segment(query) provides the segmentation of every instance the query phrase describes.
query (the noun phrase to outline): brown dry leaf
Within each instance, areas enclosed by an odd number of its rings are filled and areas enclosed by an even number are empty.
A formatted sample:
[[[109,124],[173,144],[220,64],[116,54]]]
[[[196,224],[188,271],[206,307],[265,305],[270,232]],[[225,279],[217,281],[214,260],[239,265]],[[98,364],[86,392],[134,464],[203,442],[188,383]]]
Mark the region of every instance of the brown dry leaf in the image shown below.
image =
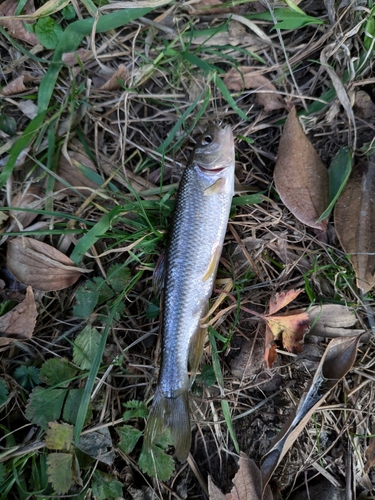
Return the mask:
[[[4,315],[0,317],[0,346],[4,346],[9,344],[16,340],[25,340],[31,338],[36,324],[37,312],[36,305],[32,288],[27,286],[26,296],[24,300],[10,311]]]
[[[271,297],[269,304],[269,310],[268,315],[272,315],[279,311],[297,298],[303,290],[299,289],[295,290],[291,289],[284,292],[277,293]]]
[[[43,196],[43,192],[42,188],[37,185],[30,185],[27,190],[23,192],[18,194],[12,201],[12,207],[24,208],[31,209],[42,209],[45,201]],[[26,228],[39,214],[29,212],[25,212],[16,210],[10,210],[9,214],[13,220],[12,226],[16,225],[19,230]]]
[[[333,339],[327,347],[313,379],[308,388],[302,396],[298,405],[292,413],[288,421],[279,433],[272,447],[262,459],[261,468],[263,480],[263,484],[267,485],[274,471],[279,464],[286,453],[290,448],[298,437],[307,423],[311,416],[322,403],[328,394],[347,373],[352,367],[356,358],[357,348],[360,336],[353,337]]]
[[[39,41],[34,33],[29,33],[24,27],[22,21],[16,20],[0,20],[0,25],[6,28],[10,36],[14,38],[22,40],[34,46],[38,45]],[[6,0],[0,4],[0,16],[13,16],[18,5],[18,0]],[[27,14],[31,14],[35,12],[35,8],[33,0],[28,0],[25,5],[23,11]]]
[[[38,290],[45,291],[53,291],[63,289],[75,283],[79,278],[83,272],[90,272],[76,267],[73,261],[65,255],[48,244],[26,237],[18,237],[8,242],[7,261],[8,268],[19,281],[27,286],[31,286]]]
[[[366,449],[365,456],[367,461],[365,465],[365,472],[366,472],[375,465],[375,438],[371,437],[370,439],[368,448]]]
[[[257,89],[262,92],[256,94],[256,101],[258,104],[263,106],[266,112],[275,110],[285,108],[285,104],[283,98],[277,92],[276,88],[265,76],[258,74],[256,68],[244,66],[240,66],[239,68],[233,68],[227,72],[223,80],[229,90],[240,91],[244,89]]]
[[[365,294],[375,285],[375,199],[374,195],[375,187],[375,156],[369,158],[368,166],[359,165],[354,169],[348,182],[343,192],[336,203],[334,214],[335,228],[340,242],[346,254],[348,254],[356,275],[356,280],[358,288]]]
[[[80,166],[82,165],[96,172],[97,172],[95,165],[88,157],[80,153],[69,151],[68,153],[71,160],[71,164],[63,155],[60,156],[58,164],[57,174],[66,181],[73,187],[75,187],[78,191],[87,196],[92,194],[92,190],[96,190],[100,187],[96,183],[86,177],[82,171],[81,173]],[[58,181],[56,181],[55,190],[60,190],[65,188],[65,193],[74,195],[76,194],[72,189],[67,189],[65,185]]]
[[[278,293],[270,299],[269,312],[264,318],[266,320],[265,349],[264,359],[268,367],[272,367],[277,355],[275,341],[281,339],[284,348],[288,351],[296,354],[301,352],[303,348],[303,339],[309,328],[310,323],[308,314],[304,311],[299,310],[277,315],[274,314],[294,300],[302,292],[301,288],[297,290],[289,290],[285,292]]]
[[[93,55],[93,51],[81,48],[73,52],[68,52],[63,54],[62,59],[65,64],[70,67],[72,67],[76,65],[81,61],[82,63],[86,61],[92,57]]]
[[[268,485],[263,489],[262,482],[262,476],[260,471],[253,461],[249,459],[245,453],[240,452],[239,465],[239,469],[233,480],[234,485],[230,493],[224,495],[216,486],[212,481],[211,477],[209,476],[208,484],[209,494],[209,500],[273,500],[273,496]]]
[[[375,105],[371,98],[369,94],[362,90],[358,90],[355,95],[355,100],[354,111],[357,116],[364,119],[372,119],[375,115]]]
[[[351,336],[366,332],[362,329],[355,329],[351,328],[358,322],[354,308],[338,304],[322,304],[324,305],[313,306],[309,308],[308,312],[309,320],[311,324],[310,334],[323,337],[334,338],[346,336]]]
[[[221,7],[223,3],[219,0],[200,0],[195,3],[189,5],[189,9],[193,8],[192,13],[197,14],[214,14],[233,13],[238,11],[238,7],[230,7],[232,8]]]
[[[127,67],[123,64],[120,64],[115,72],[111,77],[105,84],[100,87],[100,90],[103,90],[112,91],[120,89],[122,86],[122,82],[126,82],[129,78],[129,71]]]
[[[328,175],[327,170],[314,148],[305,135],[299,121],[294,107],[289,113],[279,145],[278,158],[274,172],[274,176],[276,187],[282,201],[295,217],[305,224],[325,232],[328,220],[316,222],[328,205]]]
[[[21,93],[26,91],[29,89],[23,84],[33,80],[33,78],[28,74],[23,74],[5,86],[3,87],[2,92],[3,95],[11,95]]]

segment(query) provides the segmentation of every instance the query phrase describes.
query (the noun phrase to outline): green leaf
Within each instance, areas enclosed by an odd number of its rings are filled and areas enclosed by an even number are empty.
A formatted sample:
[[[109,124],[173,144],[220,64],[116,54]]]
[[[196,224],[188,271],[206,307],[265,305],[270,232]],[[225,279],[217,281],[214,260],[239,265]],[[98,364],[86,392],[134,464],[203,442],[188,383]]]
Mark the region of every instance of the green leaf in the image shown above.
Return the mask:
[[[11,136],[15,135],[17,126],[16,120],[12,117],[5,114],[0,114],[0,130]]]
[[[327,208],[319,218],[317,222],[321,221],[328,217],[331,213],[337,200],[342,192],[350,176],[352,169],[352,155],[350,149],[347,147],[342,147],[334,158],[329,168],[329,204]]]
[[[123,420],[126,421],[132,418],[139,418],[139,417],[143,418],[147,417],[148,413],[148,410],[146,404],[142,401],[135,400],[131,400],[131,401],[126,402],[123,404],[125,408],[129,408],[129,410],[125,411],[123,415]]]
[[[325,24],[323,20],[319,19],[291,9],[283,8],[278,8],[273,10],[273,15],[269,12],[258,13],[254,14],[251,14],[244,16],[250,19],[259,19],[273,22],[274,17],[278,22],[273,27],[272,29],[297,29],[304,26],[309,25],[320,25]]]
[[[0,378],[0,405],[4,404],[7,400],[9,392],[7,388],[7,387],[6,383],[4,379]]]
[[[154,477],[161,481],[165,481],[170,478],[174,471],[174,461],[172,457],[163,451],[164,450],[155,444],[153,444],[148,452],[142,449],[138,462],[140,469],[145,473],[152,477]]]
[[[41,387],[35,387],[32,392],[26,409],[26,418],[35,424],[45,429],[48,427],[48,423],[58,420],[60,417],[63,404],[67,393],[67,389],[45,389]]]
[[[50,50],[55,49],[63,33],[63,30],[60,25],[55,22],[53,18],[49,17],[42,17],[44,18],[39,18],[35,26],[35,33],[39,41],[45,48]]]
[[[78,365],[81,369],[85,370],[89,370],[91,367],[100,343],[101,338],[101,334],[95,328],[91,328],[88,324],[76,338],[73,345],[73,362]]]
[[[201,372],[196,378],[196,382],[200,384],[204,385],[208,387],[212,386],[216,381],[215,371],[214,370],[213,366],[209,365],[203,365],[201,371]]]
[[[12,172],[18,158],[18,157],[23,150],[28,147],[35,138],[39,130],[44,124],[44,122],[47,111],[38,114],[28,125],[25,129],[21,136],[13,145],[10,150],[10,154],[8,160],[5,165],[0,175],[0,188],[2,188],[8,179]]]
[[[75,18],[76,16],[76,12],[73,6],[71,5],[67,5],[67,6],[63,8],[61,12],[65,20],[69,21]]]
[[[6,475],[6,468],[4,463],[0,463],[0,485],[4,483]]]
[[[42,366],[40,372],[40,377],[43,382],[50,386],[57,386],[67,387],[76,374],[78,370],[68,363],[70,362],[65,358],[53,358],[46,361]]]
[[[85,286],[92,292],[98,291],[99,295],[98,304],[100,305],[107,302],[115,295],[114,291],[108,285],[104,279],[100,277],[94,277],[92,281],[88,281]]]
[[[130,454],[133,450],[142,434],[142,432],[132,426],[128,425],[125,425],[119,428],[115,428],[120,437],[120,442],[119,440],[118,447],[126,454]]]
[[[98,500],[106,500],[117,499],[123,496],[123,489],[122,484],[118,481],[113,479],[110,475],[102,473],[97,470],[93,473],[92,484],[92,493],[94,497]]]
[[[130,281],[131,275],[129,268],[121,264],[115,264],[109,269],[108,274],[108,279],[113,290],[118,293],[122,291]]]
[[[261,193],[251,194],[253,195],[238,196],[233,198],[232,201],[231,205],[232,207],[248,205],[255,204],[260,204],[263,200],[264,202],[264,196],[262,191]]]
[[[124,208],[118,205],[105,215],[79,240],[72,253],[70,256],[71,260],[76,264],[78,264],[88,249],[96,243],[98,239],[102,237],[111,226],[113,220],[117,217],[123,212],[124,212]]]
[[[73,315],[78,318],[88,319],[93,312],[98,302],[99,298],[99,291],[88,291],[86,286],[82,286],[76,293],[76,302],[73,308]]]
[[[69,451],[71,447],[72,442],[73,438],[73,426],[65,423],[60,424],[56,422],[49,422],[49,429],[47,429],[45,438],[45,442],[48,449],[53,450]]]
[[[73,459],[73,455],[69,453],[50,453],[47,459],[47,463],[48,467],[47,472],[49,479],[50,484],[51,482],[55,493],[59,495],[63,495],[67,493],[70,489],[72,485],[73,479],[72,473]]]
[[[115,11],[107,15],[103,15],[99,19],[91,18],[76,21],[72,23],[66,28],[61,37],[54,52],[52,60],[54,64],[50,64],[49,68],[41,82],[38,94],[38,107],[40,112],[46,111],[48,107],[62,64],[62,55],[66,52],[71,52],[76,50],[84,37],[91,34],[95,23],[95,29],[96,33],[102,33],[123,26],[132,21],[147,14],[153,10],[152,8],[136,8],[132,9],[126,9]]]
[[[150,302],[147,308],[145,315],[147,319],[153,319],[159,316],[160,311],[160,307],[158,304],[151,302]]]
[[[71,424],[75,425],[78,413],[78,410],[81,403],[84,392],[84,388],[80,389],[73,389],[69,390],[64,406],[63,411],[63,420]],[[90,407],[88,413],[87,411],[86,421],[90,420],[93,414]]]
[[[30,390],[41,383],[40,377],[39,376],[40,370],[33,366],[28,366],[22,365],[17,368],[14,373],[14,377],[19,384],[25,389]]]

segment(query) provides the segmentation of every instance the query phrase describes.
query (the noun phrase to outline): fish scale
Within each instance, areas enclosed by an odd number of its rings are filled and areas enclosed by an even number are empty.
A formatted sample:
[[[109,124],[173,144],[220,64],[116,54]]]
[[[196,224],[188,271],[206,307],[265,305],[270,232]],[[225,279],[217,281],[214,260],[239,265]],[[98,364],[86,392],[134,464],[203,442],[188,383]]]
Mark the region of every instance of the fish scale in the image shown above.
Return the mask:
[[[232,132],[229,126],[221,129],[212,124],[202,136],[193,152],[189,163],[184,172],[177,195],[174,215],[170,232],[170,241],[167,249],[162,324],[162,360],[158,383],[145,433],[145,447],[151,449],[152,444],[164,427],[170,427],[177,458],[181,461],[186,459],[190,448],[191,438],[188,393],[189,387],[188,366],[189,354],[199,343],[200,320],[206,313],[209,299],[212,293],[217,268],[225,235],[234,188],[234,145]]]

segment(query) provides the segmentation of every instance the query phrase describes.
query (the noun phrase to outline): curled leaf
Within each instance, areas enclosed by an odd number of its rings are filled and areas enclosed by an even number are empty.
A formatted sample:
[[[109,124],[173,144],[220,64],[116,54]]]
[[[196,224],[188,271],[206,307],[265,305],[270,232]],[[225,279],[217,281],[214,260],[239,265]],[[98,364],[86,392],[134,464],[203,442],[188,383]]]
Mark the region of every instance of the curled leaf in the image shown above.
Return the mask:
[[[262,459],[261,468],[263,480],[263,484],[267,485],[274,471],[286,453],[298,437],[307,423],[313,413],[322,403],[330,391],[346,374],[352,367],[356,357],[358,343],[361,336],[333,339],[326,349],[315,375],[308,388],[302,396],[298,405],[292,413],[288,421],[277,436],[276,440],[271,448]]]
[[[129,71],[127,67],[123,64],[120,64],[115,72],[111,77],[105,84],[100,87],[100,90],[105,90],[110,91],[117,90],[121,88],[122,83],[126,82],[129,78]]]
[[[310,334],[323,337],[333,338],[347,336],[351,336],[365,332],[365,330],[356,330],[352,328],[358,321],[354,308],[338,304],[325,304],[310,307],[308,311],[309,320],[311,324]]]
[[[261,472],[252,460],[248,458],[246,454],[240,451],[239,468],[233,480],[234,485],[230,493],[226,495],[223,494],[212,481],[211,477],[209,477],[208,485],[209,493],[209,500],[272,500],[273,496],[268,485],[263,488]]]
[[[31,338],[35,327],[37,315],[37,310],[33,292],[31,287],[28,286],[25,299],[19,304],[15,306],[12,310],[0,317],[0,346],[8,345],[17,339],[24,340]]]
[[[26,74],[23,74],[18,77],[2,88],[2,89],[1,93],[6,96],[21,93],[27,91],[28,89],[25,85],[25,84],[33,79],[30,75]]]
[[[290,111],[286,122],[279,146],[278,158],[274,172],[275,185],[282,201],[295,217],[305,224],[325,232],[327,225],[327,219],[317,222],[320,216],[328,206],[329,195],[328,190],[328,172],[316,151],[304,133],[298,119],[295,108]]]
[[[22,20],[14,19],[0,19],[0,25],[6,28],[10,36],[14,38],[22,40],[34,46],[39,43],[37,38],[35,34],[27,31],[23,24]],[[18,0],[6,0],[0,4],[0,16],[13,16],[18,5]],[[31,14],[35,12],[35,8],[33,0],[28,0],[25,5],[24,9],[23,9],[26,14]]]
[[[73,187],[83,194],[87,196],[91,194],[93,190],[97,190],[103,181],[97,172],[94,163],[86,156],[80,153],[70,151],[69,154],[70,162],[62,154],[59,159],[58,164],[57,174]],[[65,187],[67,193],[75,195],[76,193],[70,189],[66,189],[66,185],[59,181],[57,181],[55,185],[56,190],[64,189]],[[97,182],[90,177],[96,176]]]
[[[365,294],[375,285],[375,199],[374,195],[375,183],[375,156],[370,157],[367,165],[359,164],[352,174],[344,190],[336,204],[334,215],[335,228],[341,244],[344,250],[349,256],[356,275],[358,288]]]
[[[44,206],[43,190],[37,185],[30,185],[27,190],[18,194],[13,200],[11,205],[15,208],[40,209]],[[32,212],[17,210],[10,210],[9,214],[13,220],[12,227],[16,226],[19,231],[25,228],[30,225],[33,220],[39,215]]]
[[[9,269],[20,282],[28,286],[31,286],[38,290],[47,291],[59,290],[67,287],[73,284],[78,280],[82,273],[88,271],[76,267],[71,259],[48,244],[26,237],[18,237],[8,242],[7,263]]]
[[[281,95],[277,93],[276,87],[264,76],[259,73],[256,68],[244,66],[240,66],[239,68],[233,68],[227,72],[223,81],[229,90],[240,91],[244,89],[258,89],[260,93],[256,93],[256,101],[258,104],[263,106],[266,112],[284,108],[285,104]]]

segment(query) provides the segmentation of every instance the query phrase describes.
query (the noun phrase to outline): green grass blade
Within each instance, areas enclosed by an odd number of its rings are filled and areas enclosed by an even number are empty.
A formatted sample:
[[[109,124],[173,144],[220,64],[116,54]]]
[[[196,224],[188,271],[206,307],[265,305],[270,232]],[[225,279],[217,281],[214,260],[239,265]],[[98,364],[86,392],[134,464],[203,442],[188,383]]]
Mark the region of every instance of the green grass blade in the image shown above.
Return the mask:
[[[44,119],[46,115],[47,111],[43,112],[38,114],[28,125],[20,138],[15,142],[10,150],[10,154],[7,162],[5,165],[3,170],[0,175],[0,188],[2,188],[7,181],[13,171],[18,157],[23,150],[30,145],[35,138],[39,130],[44,124]]]
[[[91,34],[95,22],[95,18],[90,18],[73,22],[67,27],[62,35],[54,52],[53,58],[49,68],[42,80],[40,85],[38,105],[39,113],[47,110],[62,64],[62,57],[65,52],[71,52],[76,50],[84,37]],[[137,8],[133,9],[127,9],[116,11],[101,17],[96,25],[96,32],[99,33],[115,29],[149,13],[153,8]]]
[[[346,147],[342,147],[334,158],[329,168],[329,204],[327,208],[319,218],[317,222],[321,221],[328,217],[331,213],[337,200],[342,192],[348,180],[352,170],[352,155],[350,149]]]
[[[103,333],[94,359],[90,370],[84,391],[78,411],[74,431],[74,440],[76,446],[83,428],[90,400],[96,377],[98,372],[108,336],[109,331],[119,306],[126,292],[125,290],[118,298],[113,305]]]
[[[221,69],[202,60],[193,54],[186,52],[182,55],[186,60],[195,65],[204,71],[207,76],[214,71],[213,80],[215,84],[222,94],[224,98],[227,102],[232,108],[240,117],[246,121],[248,121],[248,117],[238,106],[236,102],[231,95],[228,89],[216,72],[221,72]]]
[[[260,204],[264,199],[264,195],[265,191],[262,192],[249,195],[235,197],[233,198],[231,206],[233,207],[247,205],[256,204]]]
[[[215,330],[211,327],[209,327],[209,338],[211,346],[212,363],[217,381],[220,387],[221,392],[223,393],[224,380],[222,375],[216,342],[215,337]],[[238,454],[240,452],[239,445],[235,433],[233,426],[229,405],[227,400],[222,399],[221,404],[224,416],[228,429],[230,435],[234,444],[235,448]]]
[[[124,207],[120,206],[117,206],[105,215],[88,232],[79,240],[72,253],[70,257],[75,264],[78,264],[87,250],[96,243],[99,238],[103,236],[110,227],[113,220],[117,216],[124,212]]]

